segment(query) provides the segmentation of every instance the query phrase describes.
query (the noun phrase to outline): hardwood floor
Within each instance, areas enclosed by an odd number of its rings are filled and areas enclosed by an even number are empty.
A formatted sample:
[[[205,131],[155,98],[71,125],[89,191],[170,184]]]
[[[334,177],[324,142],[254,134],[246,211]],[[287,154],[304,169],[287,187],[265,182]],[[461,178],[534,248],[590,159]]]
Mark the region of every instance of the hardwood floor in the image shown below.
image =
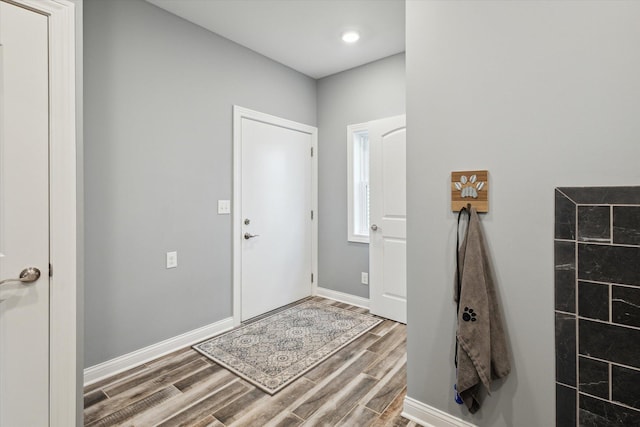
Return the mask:
[[[400,415],[406,390],[406,325],[386,320],[350,344],[273,396],[266,393],[228,371],[189,347],[85,387],[84,412],[86,426],[196,426],[200,427],[247,426],[418,426]],[[368,310],[314,296],[314,300],[360,312]]]

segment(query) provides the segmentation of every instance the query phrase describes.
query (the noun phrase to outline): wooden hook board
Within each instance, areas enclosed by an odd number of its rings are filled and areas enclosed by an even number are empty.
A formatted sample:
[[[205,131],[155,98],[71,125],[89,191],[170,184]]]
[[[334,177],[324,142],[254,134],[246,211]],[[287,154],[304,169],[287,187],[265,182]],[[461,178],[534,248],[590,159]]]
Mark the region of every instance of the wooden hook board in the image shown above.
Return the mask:
[[[488,206],[488,193],[489,189],[488,174],[488,170],[479,170],[475,171],[459,171],[451,173],[451,199],[452,211],[459,211],[469,203],[476,208],[477,212],[485,213],[489,211]]]

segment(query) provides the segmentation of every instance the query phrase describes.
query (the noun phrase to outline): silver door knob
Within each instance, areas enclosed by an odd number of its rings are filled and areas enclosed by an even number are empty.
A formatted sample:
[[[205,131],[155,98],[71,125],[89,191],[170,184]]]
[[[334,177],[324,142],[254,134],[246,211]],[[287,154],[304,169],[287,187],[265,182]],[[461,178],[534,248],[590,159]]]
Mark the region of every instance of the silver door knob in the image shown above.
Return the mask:
[[[20,273],[19,278],[11,279],[7,279],[0,281],[0,285],[12,282],[16,282],[29,283],[38,280],[41,275],[40,269],[34,267],[30,267],[25,269]]]
[[[378,230],[378,226],[376,224],[372,224],[370,228],[372,228],[370,229],[374,231]]]
[[[253,235],[247,232],[245,233],[244,234],[244,239],[248,240],[255,237],[257,237],[260,235]]]

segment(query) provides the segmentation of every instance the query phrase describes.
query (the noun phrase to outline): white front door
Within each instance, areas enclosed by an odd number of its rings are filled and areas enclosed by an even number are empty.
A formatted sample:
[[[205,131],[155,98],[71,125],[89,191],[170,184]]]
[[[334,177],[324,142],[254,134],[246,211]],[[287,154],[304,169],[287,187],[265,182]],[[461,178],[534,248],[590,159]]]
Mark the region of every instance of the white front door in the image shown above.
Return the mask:
[[[406,298],[407,294],[406,277],[406,120],[404,115],[369,122],[370,156],[370,222],[371,226],[370,237],[370,312],[406,324]]]
[[[245,111],[236,127],[240,137],[241,175],[240,179],[241,191],[239,211],[240,233],[235,238],[241,248],[241,319],[245,320],[306,297],[312,294],[313,249],[312,214],[313,205],[312,150],[316,133],[314,128],[265,115]]]
[[[49,158],[48,17],[0,0],[0,123],[0,280],[5,281],[0,287],[0,426],[15,427],[48,426],[49,422],[49,201]],[[39,279],[30,283],[5,280],[19,277],[22,270],[29,267],[37,268],[42,274]]]

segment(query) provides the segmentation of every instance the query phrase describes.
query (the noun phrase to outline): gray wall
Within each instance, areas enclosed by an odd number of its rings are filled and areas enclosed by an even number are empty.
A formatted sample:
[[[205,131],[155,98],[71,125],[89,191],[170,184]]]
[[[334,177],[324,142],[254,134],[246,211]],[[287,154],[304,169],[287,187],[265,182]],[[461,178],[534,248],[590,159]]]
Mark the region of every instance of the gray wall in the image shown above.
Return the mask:
[[[482,426],[554,426],[554,333],[553,242],[554,186],[639,185],[640,121],[640,25],[640,3],[632,1],[594,1],[590,2],[407,1],[408,223],[408,396]],[[488,398],[480,412],[472,417],[453,402],[455,307],[452,301],[455,235],[455,216],[450,210],[449,181],[450,171],[487,168],[490,173],[490,213],[481,216],[494,264],[513,355],[513,371],[506,381]]]
[[[315,81],[140,0],[84,1],[85,247],[85,366],[90,366],[231,316],[231,216],[217,216],[217,199],[231,199],[232,105],[236,104],[311,125],[316,125],[316,88]],[[176,269],[165,269],[165,252],[177,250],[179,264]]]
[[[369,298],[368,286],[360,284],[361,272],[368,272],[368,244],[347,242],[347,161],[346,130],[348,125],[360,123],[405,113],[405,54],[399,54],[318,80],[317,88],[318,92],[319,168],[319,259],[318,285],[322,287],[362,297]]]

